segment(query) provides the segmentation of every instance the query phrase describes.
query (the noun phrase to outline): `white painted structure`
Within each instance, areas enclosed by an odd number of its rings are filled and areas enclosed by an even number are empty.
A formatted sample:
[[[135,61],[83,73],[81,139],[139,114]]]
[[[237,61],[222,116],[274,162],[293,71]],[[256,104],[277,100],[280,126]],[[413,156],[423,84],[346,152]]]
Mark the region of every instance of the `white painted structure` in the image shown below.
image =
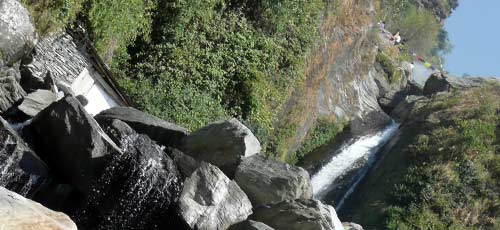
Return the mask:
[[[88,104],[84,107],[89,114],[95,115],[104,110],[118,106],[128,106],[127,101],[117,88],[111,73],[99,57],[94,48],[82,31],[79,32],[75,31],[70,34],[63,32],[58,32],[46,37],[42,38],[35,48],[36,53],[31,64],[32,72],[42,78],[46,77],[48,71],[57,84],[63,85],[74,93],[75,96],[82,95],[88,100]]]

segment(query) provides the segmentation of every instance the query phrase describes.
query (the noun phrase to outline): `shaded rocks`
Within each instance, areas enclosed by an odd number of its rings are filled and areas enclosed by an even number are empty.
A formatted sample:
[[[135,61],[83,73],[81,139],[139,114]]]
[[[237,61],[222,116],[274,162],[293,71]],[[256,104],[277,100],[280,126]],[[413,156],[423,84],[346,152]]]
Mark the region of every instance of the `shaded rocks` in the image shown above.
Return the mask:
[[[8,123],[0,117],[0,185],[25,196],[34,192],[45,179],[48,173],[48,168],[17,134],[14,130],[10,128]]]
[[[411,95],[409,96],[408,96],[401,102],[398,105],[391,113],[391,117],[395,120],[400,123],[404,122],[408,120],[413,116],[413,112],[414,110],[424,106],[427,104],[428,100],[425,96],[419,96]]]
[[[114,127],[104,127],[109,135],[118,139],[122,154],[114,154],[107,163],[103,173],[95,182],[85,205],[78,213],[75,220],[84,229],[128,229],[132,230],[153,229],[179,229],[180,218],[175,211],[182,186],[182,182],[178,171],[173,161],[163,151],[159,146],[146,135],[138,134],[121,121],[117,120],[110,124]]]
[[[34,229],[41,230],[52,230],[56,229],[61,230],[77,230],[77,227],[68,216],[62,213],[53,211],[45,207],[40,204],[25,198],[0,186],[0,225],[2,230],[30,230]]]
[[[230,180],[220,169],[210,164],[202,162],[200,166],[191,176],[186,179],[179,203],[180,212],[184,220],[191,228],[200,229],[225,229],[234,224],[246,220],[248,216],[252,213],[252,206],[247,196],[238,186],[235,182]]]
[[[95,120],[88,114],[80,103],[73,97],[68,96],[52,104],[39,113],[33,120],[29,127],[34,133],[36,142],[35,145],[40,156],[51,168],[67,182],[74,186],[84,194],[88,194],[90,184],[96,175],[100,175],[104,166],[103,163],[109,155],[119,153],[120,151],[110,138],[103,132]]]
[[[36,36],[35,29],[30,20],[29,12],[22,5],[18,0],[1,0],[0,5],[0,67],[13,64],[26,54],[28,54],[34,46],[36,42]]]
[[[39,113],[41,111],[57,100],[57,96],[54,92],[47,90],[36,90],[36,91],[27,95],[24,99],[22,103],[18,107],[18,109],[28,116],[33,117]]]
[[[260,143],[250,130],[235,118],[229,120],[217,121],[199,129],[183,139],[180,148],[180,150],[196,159],[194,160],[208,162],[217,166],[227,175],[232,178],[236,169],[243,158],[259,153],[261,149]]]
[[[229,229],[230,230],[274,230],[274,228],[272,228],[265,224],[260,222],[250,220],[246,220],[246,221],[241,222],[231,226]]]
[[[177,149],[173,148],[168,148],[166,151],[171,158],[173,159],[177,166],[181,174],[184,179],[188,177],[199,167],[200,163],[195,160],[190,156],[183,153]]]
[[[19,77],[19,73],[14,68],[2,67],[0,70],[0,113],[6,112],[10,108],[17,102],[21,100],[27,94],[19,84],[18,81]]]
[[[235,180],[241,188],[248,196],[250,200],[255,207],[264,204],[286,200],[290,200],[302,198],[308,199],[312,198],[312,189],[310,181],[309,173],[302,168],[294,166],[258,155],[245,158],[239,166],[235,174]]]
[[[278,230],[342,230],[343,228],[341,223],[337,216],[333,207],[322,204],[320,201],[312,199],[297,199],[264,205],[256,208],[250,218],[253,220],[262,222]]]
[[[149,114],[140,111],[134,108],[128,107],[115,107],[101,112],[94,117],[97,121],[101,122],[112,119],[117,119],[126,123],[137,132],[148,136],[159,144],[166,146],[175,146],[183,138],[187,135],[187,130],[184,128],[168,122]]]

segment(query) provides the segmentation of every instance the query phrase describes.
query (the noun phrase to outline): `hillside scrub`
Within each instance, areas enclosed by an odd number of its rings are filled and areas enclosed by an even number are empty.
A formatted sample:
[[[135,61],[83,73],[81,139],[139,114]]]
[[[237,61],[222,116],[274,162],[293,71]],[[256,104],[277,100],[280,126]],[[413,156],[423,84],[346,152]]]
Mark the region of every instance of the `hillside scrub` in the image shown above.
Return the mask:
[[[500,157],[499,153],[500,141],[500,118],[498,112],[500,108],[499,100],[500,86],[496,84],[460,93],[455,103],[436,102],[425,109],[432,112],[433,116],[440,117],[442,122],[432,125],[428,123],[416,137],[414,142],[405,150],[410,158],[410,166],[407,170],[401,183],[396,184],[392,192],[393,204],[388,211],[387,229],[500,229],[500,195]]]

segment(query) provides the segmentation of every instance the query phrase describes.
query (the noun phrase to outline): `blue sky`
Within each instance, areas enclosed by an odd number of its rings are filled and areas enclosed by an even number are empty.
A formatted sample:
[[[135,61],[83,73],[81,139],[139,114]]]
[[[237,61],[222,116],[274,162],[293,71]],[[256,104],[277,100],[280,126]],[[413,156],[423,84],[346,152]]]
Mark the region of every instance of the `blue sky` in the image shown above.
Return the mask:
[[[454,47],[451,53],[445,56],[445,69],[455,76],[461,76],[465,73],[475,76],[491,76],[500,77],[500,0],[459,0],[459,6],[445,22],[445,28],[449,33],[450,40]]]

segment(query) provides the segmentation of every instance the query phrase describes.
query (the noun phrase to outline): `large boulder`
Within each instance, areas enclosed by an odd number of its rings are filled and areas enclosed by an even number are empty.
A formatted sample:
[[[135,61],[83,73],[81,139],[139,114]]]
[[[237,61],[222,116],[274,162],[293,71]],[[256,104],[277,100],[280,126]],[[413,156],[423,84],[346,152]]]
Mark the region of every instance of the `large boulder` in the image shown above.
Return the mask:
[[[33,117],[39,113],[41,111],[57,100],[57,96],[54,92],[47,90],[36,90],[36,91],[27,95],[24,99],[22,103],[18,107],[18,109],[28,116]]]
[[[420,108],[426,105],[428,101],[427,97],[421,96],[410,95],[410,96],[405,97],[405,99],[399,103],[397,107],[391,112],[391,117],[398,122],[401,123],[406,121],[413,117],[414,113],[415,110]]]
[[[116,107],[100,112],[95,118],[99,123],[104,122],[107,120],[117,119],[126,123],[136,131],[139,133],[144,134],[148,136],[159,144],[165,146],[175,146],[183,138],[187,135],[187,130],[184,128],[168,122],[154,116],[130,107]]]
[[[225,229],[234,224],[246,220],[248,216],[252,213],[252,206],[248,198],[235,182],[231,180],[218,168],[208,163],[202,162],[200,166],[190,177],[186,179],[179,203],[180,212],[185,222],[192,228],[201,230],[206,229]]]
[[[77,230],[77,226],[75,224],[66,214],[53,211],[45,207],[40,204],[23,197],[0,186],[0,228],[3,230],[31,230],[35,229],[40,230]]]
[[[23,56],[29,53],[36,43],[36,36],[35,29],[30,20],[29,12],[22,5],[18,0],[1,0],[0,5],[0,67],[6,65],[10,65],[18,61]]]
[[[39,158],[17,134],[9,125],[5,120],[0,117],[0,186],[5,187],[20,194],[25,196],[30,195],[34,192],[45,179],[48,173],[48,170],[45,164]]]
[[[6,112],[10,108],[17,102],[23,99],[26,93],[23,89],[18,82],[19,75],[18,71],[13,68],[4,67],[0,69],[0,113]]]
[[[136,133],[124,123],[117,120],[104,129],[111,136],[118,139],[122,154],[116,154],[106,165],[104,172],[92,187],[92,191],[84,207],[79,210],[75,220],[82,229],[118,229],[127,230],[182,229],[179,225],[182,221],[176,211],[177,204],[182,186],[182,182],[178,171],[174,163],[155,142],[145,135]]]
[[[241,188],[248,196],[254,207],[264,204],[302,198],[308,199],[312,198],[312,190],[309,173],[300,167],[294,166],[258,155],[255,155],[244,159],[238,168],[235,174],[235,180]]]
[[[242,222],[241,222],[231,226],[229,229],[230,230],[274,230],[274,229],[263,223],[251,220],[247,220]]]
[[[343,230],[342,224],[338,218],[333,207],[322,204],[320,201],[312,199],[297,199],[264,205],[256,208],[250,218],[251,220],[260,221],[278,230]]]
[[[344,228],[344,230],[364,230],[362,226],[358,224],[349,222],[346,222],[342,223],[342,224]]]
[[[117,154],[121,151],[115,144],[102,130],[92,116],[88,114],[80,103],[73,97],[67,96],[44,109],[34,117],[32,122],[28,127],[34,134],[35,145],[40,156],[65,182],[75,186],[78,190],[84,194],[88,194],[90,185],[95,178],[101,174],[106,160],[113,154]]]
[[[193,157],[195,160],[208,162],[217,166],[231,178],[243,158],[251,156],[260,152],[261,148],[260,143],[250,130],[239,121],[234,118],[229,120],[217,121],[199,129],[183,139],[180,148],[181,151]]]

